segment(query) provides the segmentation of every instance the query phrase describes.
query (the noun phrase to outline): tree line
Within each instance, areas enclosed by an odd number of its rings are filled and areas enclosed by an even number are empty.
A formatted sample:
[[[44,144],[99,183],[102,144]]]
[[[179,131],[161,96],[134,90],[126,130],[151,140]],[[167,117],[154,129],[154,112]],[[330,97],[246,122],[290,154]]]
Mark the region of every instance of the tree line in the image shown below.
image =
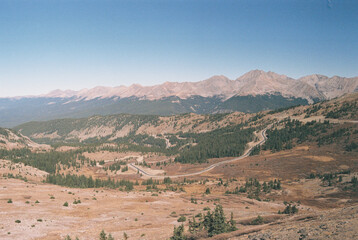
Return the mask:
[[[47,172],[50,173],[55,173],[58,168],[58,164],[64,165],[68,167],[74,167],[78,166],[77,159],[79,158],[80,154],[75,151],[61,152],[54,151],[44,152],[31,152],[31,150],[26,148],[21,149],[5,150],[4,149],[0,150],[0,158],[8,159],[16,163],[20,162]]]
[[[128,180],[120,179],[122,180],[116,181],[113,179],[108,178],[107,180],[95,179],[92,178],[92,176],[88,177],[81,175],[80,176],[76,175],[69,174],[65,175],[61,174],[49,174],[46,178],[45,182],[57,185],[70,187],[81,188],[98,188],[105,187],[114,189],[118,188],[122,188],[122,190],[129,191],[133,190],[134,186],[134,183]]]

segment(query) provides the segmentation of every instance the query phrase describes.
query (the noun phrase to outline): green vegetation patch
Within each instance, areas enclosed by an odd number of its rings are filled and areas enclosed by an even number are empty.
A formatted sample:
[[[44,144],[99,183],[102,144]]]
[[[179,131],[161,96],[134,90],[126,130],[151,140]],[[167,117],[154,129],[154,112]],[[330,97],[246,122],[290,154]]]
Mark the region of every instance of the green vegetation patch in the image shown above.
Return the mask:
[[[183,134],[179,137],[190,138],[197,145],[191,146],[187,146],[184,150],[180,152],[178,157],[174,158],[176,162],[185,163],[203,163],[207,162],[207,159],[212,158],[231,157],[238,156],[243,154],[247,143],[253,140],[253,136],[254,128],[243,129],[243,125],[237,125],[219,129],[209,132],[196,134],[190,133]]]

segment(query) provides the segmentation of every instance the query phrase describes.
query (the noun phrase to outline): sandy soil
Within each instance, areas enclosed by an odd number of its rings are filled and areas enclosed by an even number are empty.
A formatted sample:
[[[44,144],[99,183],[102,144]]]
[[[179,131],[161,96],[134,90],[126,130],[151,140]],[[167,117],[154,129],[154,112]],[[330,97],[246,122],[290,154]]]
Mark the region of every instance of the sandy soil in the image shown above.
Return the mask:
[[[19,175],[20,176],[29,180],[34,181],[41,181],[45,179],[48,173],[46,172],[30,166],[26,166],[22,163],[14,163],[8,160],[1,160],[0,158],[0,176],[3,176],[3,174],[11,174],[15,176]]]
[[[167,239],[175,225],[177,217],[170,217],[171,212],[186,213],[191,211],[196,212],[191,203],[181,198],[179,194],[171,192],[160,194],[160,197],[156,197],[147,192],[125,193],[114,190],[90,189],[72,189],[44,184],[32,184],[13,179],[0,179],[1,190],[0,195],[0,210],[2,218],[0,225],[0,239],[63,239],[66,235],[77,236],[81,239],[93,239],[97,237],[102,229],[111,233],[116,239],[120,239],[125,231],[133,239]],[[73,204],[74,199],[80,199],[82,204]],[[67,208],[63,206],[66,201],[70,204]],[[11,198],[13,203],[6,203]],[[14,223],[19,219],[22,223]],[[35,203],[37,199],[40,203]],[[146,235],[141,237],[142,233]]]
[[[74,189],[46,184],[27,183],[20,180],[0,178],[0,210],[2,218],[0,225],[0,239],[62,239],[68,234],[73,237],[77,236],[81,239],[93,239],[98,236],[102,229],[111,233],[117,239],[121,239],[125,231],[133,239],[168,239],[173,230],[173,226],[180,224],[176,221],[181,214],[190,217],[202,212],[204,207],[214,208],[214,204],[218,198],[228,214],[233,211],[238,220],[252,218],[258,213],[265,215],[273,214],[283,207],[283,203],[276,203],[260,202],[238,196],[224,196],[220,193],[209,195],[202,195],[202,191],[196,195],[194,190],[197,185],[189,186],[186,193],[164,192],[160,193],[156,196],[149,192],[138,191],[129,193],[105,189]],[[193,195],[198,200],[198,204],[194,204],[189,201]],[[81,199],[81,204],[73,204],[74,199]],[[67,208],[63,205],[66,201],[70,204]],[[6,203],[10,198],[13,203]],[[15,223],[18,219],[22,223]],[[199,186],[198,190],[203,187]]]

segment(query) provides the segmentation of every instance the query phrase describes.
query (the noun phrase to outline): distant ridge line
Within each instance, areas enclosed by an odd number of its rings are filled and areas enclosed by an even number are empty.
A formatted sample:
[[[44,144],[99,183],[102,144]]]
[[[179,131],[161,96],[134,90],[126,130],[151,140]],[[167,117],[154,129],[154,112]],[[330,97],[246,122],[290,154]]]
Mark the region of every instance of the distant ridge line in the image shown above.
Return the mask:
[[[350,92],[358,91],[358,77],[349,78],[336,76],[328,77],[323,75],[315,74],[305,76],[298,79],[291,78],[285,75],[281,75],[270,71],[266,72],[261,70],[252,70],[234,80],[232,80],[223,75],[216,75],[204,80],[196,82],[166,82],[161,84],[150,86],[143,86],[139,84],[133,84],[129,86],[125,86],[109,87],[99,86],[89,89],[83,89],[78,91],[70,90],[60,90],[58,89],[46,94],[35,96],[28,96],[26,97],[47,98],[73,98],[78,101],[79,99],[88,100],[99,98],[103,99],[117,97],[121,98],[136,97],[149,100],[156,100],[168,97],[175,96],[184,99],[194,96],[209,97],[218,96],[225,99],[235,96],[239,96],[271,94],[278,93],[286,97],[293,97],[306,99],[311,103],[315,99],[324,100],[334,98]]]

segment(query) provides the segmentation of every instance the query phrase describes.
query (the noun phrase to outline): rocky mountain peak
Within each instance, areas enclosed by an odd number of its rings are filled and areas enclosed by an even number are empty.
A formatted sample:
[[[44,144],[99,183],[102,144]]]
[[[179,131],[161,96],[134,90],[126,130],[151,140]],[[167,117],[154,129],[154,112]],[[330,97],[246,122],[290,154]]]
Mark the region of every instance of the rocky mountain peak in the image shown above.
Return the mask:
[[[308,75],[296,80],[285,75],[281,75],[270,71],[266,72],[262,70],[257,69],[248,72],[235,80],[232,80],[223,75],[215,75],[205,80],[197,82],[166,82],[162,84],[151,86],[143,86],[139,84],[132,84],[131,86],[109,87],[98,87],[77,91],[65,90],[67,91],[55,90],[44,96],[47,97],[74,97],[88,100],[98,98],[106,98],[117,97],[121,98],[136,97],[152,100],[157,100],[166,97],[175,96],[184,99],[194,96],[211,97],[216,96],[220,96],[226,99],[236,95],[240,96],[270,94],[280,94],[287,97],[304,98],[311,102],[315,99],[328,99],[342,95],[342,94],[355,91],[358,87],[358,78],[345,78],[337,76],[330,78],[326,76],[317,74]]]

